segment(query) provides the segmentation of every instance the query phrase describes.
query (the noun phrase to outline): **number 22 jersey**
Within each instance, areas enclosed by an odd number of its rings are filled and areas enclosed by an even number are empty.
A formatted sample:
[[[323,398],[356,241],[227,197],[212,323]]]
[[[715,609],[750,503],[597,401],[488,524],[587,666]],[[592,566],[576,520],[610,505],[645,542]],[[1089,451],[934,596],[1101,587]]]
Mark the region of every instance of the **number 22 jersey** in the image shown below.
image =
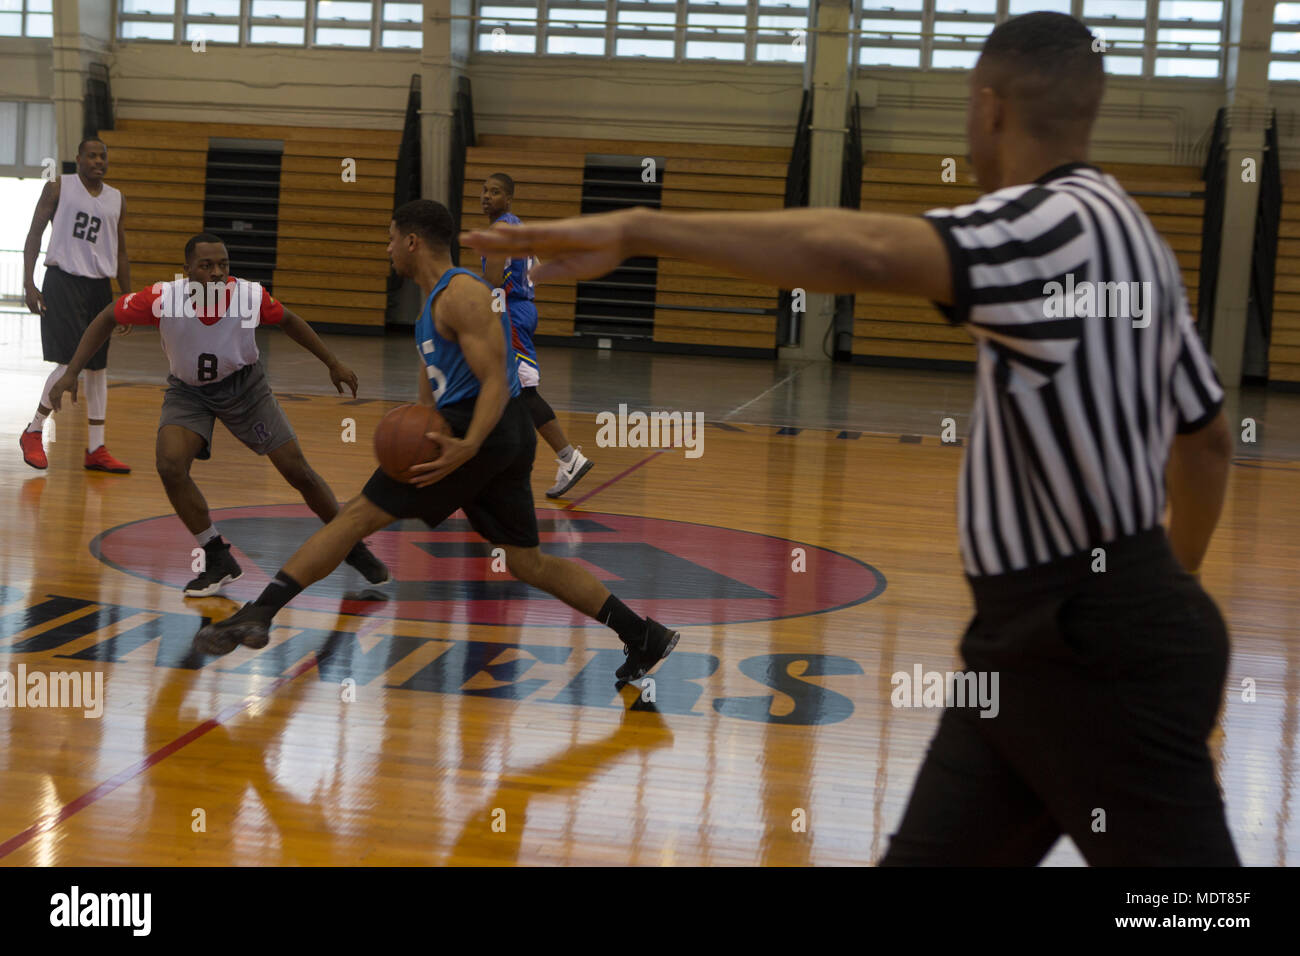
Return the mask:
[[[283,321],[284,307],[257,283],[231,277],[223,286],[202,286],[182,278],[166,283],[157,283],[148,290],[122,296],[114,304],[114,321],[127,325],[157,325],[173,377],[189,385],[204,386],[219,382],[243,367],[256,364],[260,358],[255,336],[258,324],[274,325]]]

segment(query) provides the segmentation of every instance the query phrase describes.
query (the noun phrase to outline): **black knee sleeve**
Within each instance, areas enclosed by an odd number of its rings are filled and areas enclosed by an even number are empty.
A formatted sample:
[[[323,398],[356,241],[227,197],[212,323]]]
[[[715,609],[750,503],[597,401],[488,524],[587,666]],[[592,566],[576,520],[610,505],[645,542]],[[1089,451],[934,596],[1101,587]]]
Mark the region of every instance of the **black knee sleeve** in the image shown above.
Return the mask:
[[[556,418],[551,406],[539,395],[537,387],[522,387],[521,395],[532,417],[535,428],[540,428]]]

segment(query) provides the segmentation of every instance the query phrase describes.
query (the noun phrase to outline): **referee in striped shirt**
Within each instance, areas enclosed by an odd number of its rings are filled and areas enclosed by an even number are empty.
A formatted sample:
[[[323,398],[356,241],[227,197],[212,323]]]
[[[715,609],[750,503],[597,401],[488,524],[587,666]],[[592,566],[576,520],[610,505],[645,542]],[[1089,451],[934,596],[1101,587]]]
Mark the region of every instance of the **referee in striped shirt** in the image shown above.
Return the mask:
[[[969,707],[948,706],[882,864],[1035,865],[1065,833],[1093,865],[1237,865],[1207,744],[1223,695],[1229,644],[1223,619],[1196,575],[1222,508],[1232,450],[1217,375],[1195,331],[1175,256],[1116,181],[1085,161],[1104,86],[1102,58],[1087,27],[1067,15],[1041,12],[1010,19],[991,33],[971,77],[967,124],[969,160],[986,195],[970,205],[909,217],[820,208],[765,213],[676,215],[637,210],[471,234],[464,241],[479,250],[543,256],[534,279],[600,276],[631,256],[674,256],[774,285],[830,293],[872,291],[923,296],[972,333],[978,347],[976,400],[958,490],[959,538],[976,611],[960,644],[968,671],[999,675],[999,712],[991,720]],[[1169,533],[1160,523],[1169,503]]]

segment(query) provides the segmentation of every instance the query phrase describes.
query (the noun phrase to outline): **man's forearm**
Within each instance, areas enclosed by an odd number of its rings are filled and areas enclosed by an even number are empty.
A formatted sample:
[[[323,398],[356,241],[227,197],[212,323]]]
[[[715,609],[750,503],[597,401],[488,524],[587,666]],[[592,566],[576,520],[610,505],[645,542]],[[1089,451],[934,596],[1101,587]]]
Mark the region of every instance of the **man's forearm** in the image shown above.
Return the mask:
[[[75,378],[111,336],[115,325],[114,305],[110,304],[94,318],[83,334],[73,357],[68,364],[68,375]]]
[[[1226,494],[1231,457],[1206,451],[1181,451],[1175,446],[1170,458],[1166,479],[1170,510],[1169,537],[1172,550],[1182,566],[1191,573],[1198,573],[1221,513]]]
[[[309,351],[328,367],[338,364],[337,359],[319,337],[301,317],[287,311],[281,325],[286,335],[299,345]]]
[[[40,250],[40,234],[33,238],[30,233],[24,245],[24,253],[23,257],[24,267],[24,288],[35,285],[35,266]]]
[[[868,213],[831,208],[808,208],[758,213],[663,213],[638,209],[628,231],[632,256],[669,256],[711,266],[726,274],[739,275],[776,288],[802,288],[809,292],[846,292],[869,288],[878,277],[874,268],[876,242],[881,241],[880,217]]]
[[[124,295],[130,294],[132,290],[129,265],[124,256],[120,258],[119,269],[117,275],[117,280],[120,292]]]
[[[501,374],[490,378],[480,384],[480,390],[470,424],[464,437],[465,441],[479,447],[499,421],[509,398],[505,376]]]

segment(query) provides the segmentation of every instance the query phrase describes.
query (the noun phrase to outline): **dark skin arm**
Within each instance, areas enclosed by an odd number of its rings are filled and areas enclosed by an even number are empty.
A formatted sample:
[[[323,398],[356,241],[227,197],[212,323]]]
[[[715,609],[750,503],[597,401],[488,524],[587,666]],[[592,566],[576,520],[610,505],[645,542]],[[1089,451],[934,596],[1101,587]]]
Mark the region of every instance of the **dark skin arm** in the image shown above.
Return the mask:
[[[1233,449],[1232,441],[1224,414],[1221,410],[1218,415],[1199,431],[1175,436],[1166,470],[1166,484],[1170,510],[1169,539],[1176,558],[1189,573],[1198,574],[1224,502]]]
[[[93,319],[81,338],[76,351],[63,376],[50,387],[50,406],[55,412],[61,409],[61,397],[64,392],[70,393],[73,403],[77,400],[79,374],[112,334],[116,324],[114,316],[115,303],[110,303]]]
[[[452,280],[437,302],[435,320],[440,335],[459,344],[466,361],[479,383],[480,388],[471,422],[463,439],[432,433],[428,436],[440,445],[441,453],[435,460],[409,468],[412,485],[426,486],[444,478],[475,455],[488,435],[499,421],[509,399],[505,362],[505,340],[499,314],[492,310],[490,291],[480,283],[462,275]],[[421,397],[432,394],[426,375],[422,372]]]
[[[34,277],[36,261],[40,251],[41,240],[45,229],[55,213],[60,193],[60,183],[56,180],[45,184],[35,210],[24,247],[24,288],[27,307],[34,314],[44,314],[45,307],[42,295],[36,286]]]
[[[350,389],[353,397],[356,398],[358,381],[354,372],[338,360],[319,337],[301,317],[286,308],[280,327],[289,338],[311,353],[326,365],[329,370],[331,381],[341,395],[345,383]]]

